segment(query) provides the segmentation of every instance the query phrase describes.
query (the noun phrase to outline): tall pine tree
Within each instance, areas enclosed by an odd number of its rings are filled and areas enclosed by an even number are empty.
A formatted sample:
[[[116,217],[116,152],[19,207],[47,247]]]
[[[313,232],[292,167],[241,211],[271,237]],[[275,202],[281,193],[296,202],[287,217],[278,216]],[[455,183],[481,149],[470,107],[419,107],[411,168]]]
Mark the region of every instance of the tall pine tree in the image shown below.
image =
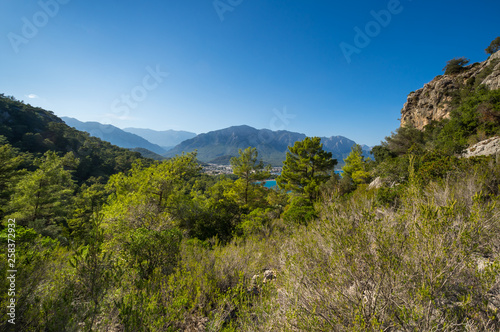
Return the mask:
[[[355,184],[359,184],[369,182],[370,174],[367,170],[367,161],[371,159],[365,159],[362,149],[360,145],[357,144],[352,147],[351,152],[348,157],[344,160],[346,165],[342,168],[343,172],[343,177],[348,177],[352,179]]]
[[[234,189],[239,200],[245,207],[253,201],[257,199],[260,195],[257,189],[256,181],[263,180],[270,176],[269,167],[265,167],[262,161],[258,159],[258,153],[256,148],[249,147],[243,151],[239,148],[239,157],[233,157],[230,161],[234,174],[240,178],[235,183]]]
[[[3,136],[0,136],[0,217],[2,217],[5,212],[4,210],[12,194],[20,173],[18,169],[25,158],[19,151],[10,145]]]
[[[53,236],[57,236],[65,222],[71,207],[70,201],[74,190],[74,181],[72,177],[70,169],[76,168],[78,161],[71,152],[60,158],[54,151],[48,151],[40,158],[35,161],[38,169],[24,176],[17,185],[11,201],[11,206],[12,216],[22,225],[30,226],[43,235]]]
[[[280,188],[288,191],[292,191],[301,194],[311,201],[315,200],[318,196],[319,192],[319,186],[330,178],[331,174],[338,160],[332,159],[332,153],[323,150],[323,146],[319,137],[307,137],[302,141],[295,142],[294,146],[289,148],[286,157],[281,175],[277,179],[277,183]]]

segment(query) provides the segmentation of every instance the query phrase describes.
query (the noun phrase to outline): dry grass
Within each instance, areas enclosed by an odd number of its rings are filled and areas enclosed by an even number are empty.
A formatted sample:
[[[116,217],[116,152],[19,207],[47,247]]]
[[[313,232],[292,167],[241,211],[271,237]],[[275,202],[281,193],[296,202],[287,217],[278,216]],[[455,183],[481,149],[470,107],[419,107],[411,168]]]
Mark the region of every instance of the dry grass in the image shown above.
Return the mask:
[[[463,331],[497,331],[500,327],[498,311],[493,299],[500,270],[500,210],[497,205],[498,198],[487,196],[489,182],[477,172],[424,187],[418,183],[410,184],[399,208],[393,209],[376,207],[372,194],[359,194],[347,201],[338,203],[334,199],[323,206],[321,219],[314,224],[299,230],[284,244],[281,254],[280,276],[277,281],[278,294],[265,305],[274,307],[274,313],[261,330],[292,331]]]

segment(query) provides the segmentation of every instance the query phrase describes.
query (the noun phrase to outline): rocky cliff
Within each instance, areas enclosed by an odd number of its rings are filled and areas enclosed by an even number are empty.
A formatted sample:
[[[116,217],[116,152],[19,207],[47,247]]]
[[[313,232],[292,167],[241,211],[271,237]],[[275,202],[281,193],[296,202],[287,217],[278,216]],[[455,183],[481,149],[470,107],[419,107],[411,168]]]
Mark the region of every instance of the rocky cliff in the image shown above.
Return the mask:
[[[482,141],[475,144],[471,146],[466,150],[462,156],[467,158],[481,156],[496,155],[500,160],[500,137],[492,137]]]
[[[439,121],[449,117],[452,109],[452,103],[453,97],[458,93],[460,89],[477,86],[483,84],[492,89],[500,89],[500,51],[492,55],[485,61],[481,63],[476,63],[465,67],[463,72],[453,75],[442,75],[438,76],[428,83],[422,88],[409,94],[407,101],[401,111],[401,126],[410,125],[418,129],[422,129],[433,120]]]

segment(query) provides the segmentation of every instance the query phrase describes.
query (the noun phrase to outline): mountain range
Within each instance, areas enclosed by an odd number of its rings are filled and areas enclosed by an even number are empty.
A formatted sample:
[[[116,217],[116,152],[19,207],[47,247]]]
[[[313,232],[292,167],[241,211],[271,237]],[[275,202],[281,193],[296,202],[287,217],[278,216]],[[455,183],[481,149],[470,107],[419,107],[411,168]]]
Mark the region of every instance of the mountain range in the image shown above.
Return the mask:
[[[256,129],[245,125],[240,126],[235,126],[198,135],[191,139],[186,140],[164,154],[167,157],[172,157],[183,152],[191,152],[197,150],[199,160],[203,162],[222,164],[229,163],[230,158],[238,155],[238,150],[250,147],[256,147],[259,153],[259,157],[265,162],[275,166],[281,166],[286,157],[286,152],[289,146],[293,146],[296,141],[302,140],[307,136],[304,134],[286,131],[273,131],[266,129]],[[350,153],[352,146],[357,143],[343,136],[334,136],[330,137],[322,137],[323,148],[327,151],[332,153],[333,157],[338,160],[339,164],[343,164],[343,159]],[[370,148],[366,146],[362,146],[367,156]]]
[[[166,152],[171,149],[175,146],[188,139],[190,139],[196,136],[196,134],[191,132],[185,131],[178,131],[172,130],[158,131],[149,129],[133,128],[125,128],[122,130],[139,136],[154,144],[161,146]]]
[[[156,159],[169,158],[184,152],[197,151],[198,158],[202,163],[229,164],[231,158],[238,155],[239,149],[244,149],[250,146],[256,147],[262,160],[274,166],[281,166],[286,157],[287,149],[297,141],[303,140],[307,135],[288,131],[273,131],[266,129],[256,129],[247,125],[235,126],[198,135],[185,131],[156,131],[148,129],[131,128],[121,129],[111,125],[106,125],[95,122],[82,122],[74,118],[64,117],[62,119],[70,126],[118,146],[139,152],[145,157]],[[357,143],[343,136],[334,136],[330,137],[322,137],[323,146],[325,150],[332,153],[333,157],[338,160],[339,165],[343,165],[343,159],[350,153],[352,146]],[[367,146],[362,146],[367,157],[371,148]]]
[[[142,136],[129,131],[123,130],[114,126],[97,122],[83,122],[73,118],[67,117],[61,117],[62,120],[68,125],[78,130],[86,132],[93,136],[109,142],[120,147],[130,149],[146,149],[160,156],[164,154],[168,149],[152,142]],[[156,132],[158,136],[163,134],[163,136],[168,145],[174,143],[173,145],[180,143],[183,140],[176,138],[180,135],[187,137],[184,132],[178,133],[174,131],[170,131],[171,135],[164,134],[164,132]],[[153,136],[155,132],[151,130],[138,130]],[[137,150],[144,155],[145,150]],[[128,129],[135,130],[133,127]]]

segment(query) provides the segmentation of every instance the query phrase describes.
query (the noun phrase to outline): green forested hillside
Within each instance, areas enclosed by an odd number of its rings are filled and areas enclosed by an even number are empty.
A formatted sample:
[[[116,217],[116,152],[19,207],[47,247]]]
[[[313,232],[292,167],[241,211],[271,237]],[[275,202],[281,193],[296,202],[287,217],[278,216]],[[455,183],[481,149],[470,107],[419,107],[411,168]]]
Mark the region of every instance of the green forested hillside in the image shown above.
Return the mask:
[[[67,124],[75,129],[89,133],[92,136],[97,137],[104,141],[110,142],[112,144],[123,148],[132,149],[144,149],[160,155],[166,152],[161,146],[154,144],[140,136],[123,130],[112,125],[106,124],[102,124],[98,122],[83,122],[73,118],[67,117],[60,118]]]
[[[51,112],[21,102],[12,97],[0,94],[0,136],[5,137],[8,143],[21,152],[29,153],[33,157],[39,156],[48,151],[54,151],[60,154],[71,153],[80,160],[75,169],[74,177],[80,184],[92,177],[101,177],[106,179],[112,174],[129,169],[133,161],[140,157],[139,153],[131,152],[94,137],[90,137],[87,133],[76,130],[68,126],[60,119]]]
[[[495,156],[459,158],[464,147],[500,133],[500,91],[466,84],[454,98],[455,107],[448,120],[429,124],[423,131],[403,126],[373,150],[374,160],[365,158],[361,147],[355,144],[344,161],[342,177],[332,172],[337,162],[316,137],[306,137],[289,147],[281,176],[277,177],[278,189],[267,189],[261,182],[270,175],[257,148],[244,147],[230,161],[235,176],[212,176],[202,173],[196,152],[183,153],[164,161],[149,161],[64,126],[52,114],[3,96],[0,157],[1,240],[5,249],[15,233],[15,264],[9,267],[6,250],[0,251],[0,299],[3,309],[10,303],[8,270],[15,268],[15,328],[21,331],[498,331],[500,327],[500,159]],[[3,310],[0,330],[15,330],[7,322],[11,317]]]

